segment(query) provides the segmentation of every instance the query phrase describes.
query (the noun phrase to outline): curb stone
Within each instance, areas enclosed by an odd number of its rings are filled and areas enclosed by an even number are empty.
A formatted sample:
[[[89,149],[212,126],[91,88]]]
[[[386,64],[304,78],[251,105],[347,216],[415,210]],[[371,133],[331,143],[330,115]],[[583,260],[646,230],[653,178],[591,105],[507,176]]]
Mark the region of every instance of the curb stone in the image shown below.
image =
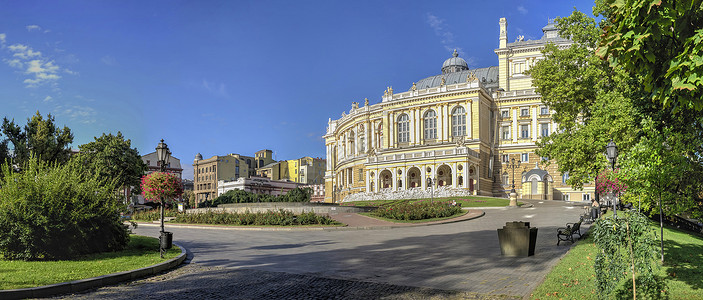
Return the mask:
[[[186,248],[174,243],[173,245],[177,246],[181,249],[181,253],[176,258],[147,267],[129,271],[125,271],[96,277],[36,287],[20,289],[0,290],[0,299],[4,299],[9,300],[14,299],[37,298],[43,298],[63,294],[76,293],[91,289],[115,284],[156,274],[175,267],[181,264],[186,259]]]

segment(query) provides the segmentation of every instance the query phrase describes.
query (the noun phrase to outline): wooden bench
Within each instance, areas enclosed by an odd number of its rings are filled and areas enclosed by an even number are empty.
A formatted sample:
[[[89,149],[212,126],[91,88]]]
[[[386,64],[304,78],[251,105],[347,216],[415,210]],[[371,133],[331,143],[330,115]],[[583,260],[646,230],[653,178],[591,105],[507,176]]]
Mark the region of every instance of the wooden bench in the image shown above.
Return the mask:
[[[561,241],[569,241],[573,243],[574,243],[574,235],[578,234],[579,239],[581,237],[580,228],[582,221],[578,221],[580,222],[572,223],[568,223],[567,222],[566,227],[562,227],[557,229],[557,236],[558,240],[557,244],[558,246]]]

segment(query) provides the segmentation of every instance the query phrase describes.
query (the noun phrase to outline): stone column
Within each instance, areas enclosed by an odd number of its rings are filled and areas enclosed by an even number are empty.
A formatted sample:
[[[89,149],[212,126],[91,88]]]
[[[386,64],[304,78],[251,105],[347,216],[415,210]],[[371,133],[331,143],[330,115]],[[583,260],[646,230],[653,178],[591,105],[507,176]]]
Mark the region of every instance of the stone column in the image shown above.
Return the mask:
[[[450,166],[452,170],[452,188],[456,188],[457,186],[457,180],[458,176],[457,163],[452,163]]]
[[[519,109],[520,108],[513,108],[512,111],[513,116],[512,123],[512,139],[513,143],[516,143],[518,139],[519,132],[518,123],[518,117],[517,113]]]

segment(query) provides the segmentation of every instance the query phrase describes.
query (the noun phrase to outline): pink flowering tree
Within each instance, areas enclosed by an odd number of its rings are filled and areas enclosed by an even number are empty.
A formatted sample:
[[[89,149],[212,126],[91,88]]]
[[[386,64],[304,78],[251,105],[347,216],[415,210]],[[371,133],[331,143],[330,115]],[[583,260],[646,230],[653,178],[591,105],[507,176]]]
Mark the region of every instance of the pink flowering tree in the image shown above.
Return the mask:
[[[616,195],[620,195],[625,192],[628,186],[625,182],[624,174],[617,169],[614,172],[609,169],[603,169],[598,175],[596,181],[596,192],[601,195],[612,193]]]
[[[183,194],[183,190],[180,178],[173,174],[164,172],[154,172],[142,177],[141,184],[142,194],[146,200],[151,201],[169,201],[178,198]]]

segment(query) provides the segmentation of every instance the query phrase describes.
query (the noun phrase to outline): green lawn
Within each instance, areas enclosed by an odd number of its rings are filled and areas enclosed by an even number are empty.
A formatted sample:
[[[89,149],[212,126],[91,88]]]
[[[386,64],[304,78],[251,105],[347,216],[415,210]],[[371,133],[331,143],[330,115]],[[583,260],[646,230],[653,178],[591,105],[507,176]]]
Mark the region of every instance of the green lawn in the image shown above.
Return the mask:
[[[117,252],[105,253],[88,255],[75,260],[57,261],[42,261],[0,260],[0,289],[13,289],[34,287],[88,278],[146,267],[174,258],[181,253],[181,249],[175,246],[167,252],[164,259],[160,259],[158,239],[142,236],[132,235],[127,249]]]
[[[661,275],[666,276],[666,282],[670,299],[703,299],[703,271],[699,266],[703,266],[703,238],[673,229],[664,227],[664,242],[665,264]],[[558,264],[553,268],[544,281],[531,295],[531,299],[597,299],[595,272],[593,265],[597,249],[591,237],[587,236],[576,244]],[[652,222],[652,226],[659,232],[658,224]]]
[[[463,207],[501,207],[509,205],[509,199],[503,198],[484,197],[472,196],[466,196],[462,197],[434,198],[434,201],[455,201]],[[424,200],[429,200],[432,198],[428,198],[424,199],[396,200],[359,201],[342,203],[341,206],[378,206],[391,205],[403,202],[414,202]],[[523,205],[519,201],[517,205]]]

